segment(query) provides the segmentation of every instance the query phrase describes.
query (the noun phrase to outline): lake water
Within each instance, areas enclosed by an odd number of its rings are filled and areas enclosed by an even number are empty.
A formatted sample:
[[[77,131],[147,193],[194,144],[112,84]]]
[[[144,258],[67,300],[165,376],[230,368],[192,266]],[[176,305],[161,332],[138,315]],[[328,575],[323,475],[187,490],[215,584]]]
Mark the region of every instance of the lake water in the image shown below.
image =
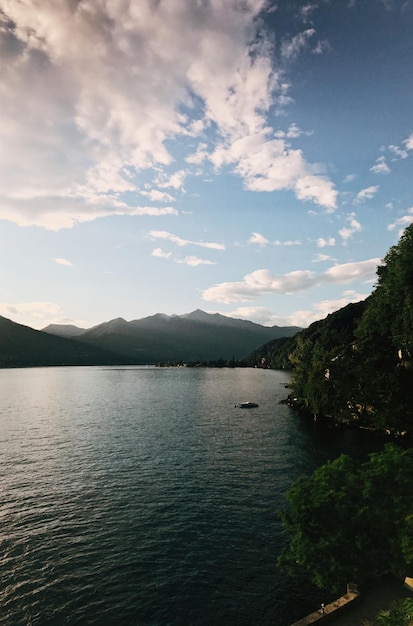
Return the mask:
[[[319,431],[279,402],[287,396],[288,373],[253,369],[208,369],[121,367],[93,368],[0,369],[0,623],[12,626],[89,625],[109,626],[226,625],[284,626],[318,607],[324,596],[301,580],[290,579],[279,571],[276,561],[285,541],[277,514],[291,481],[328,459],[352,450],[361,455],[372,445],[362,433]],[[257,401],[260,407],[249,410],[236,409],[233,404],[246,400]]]

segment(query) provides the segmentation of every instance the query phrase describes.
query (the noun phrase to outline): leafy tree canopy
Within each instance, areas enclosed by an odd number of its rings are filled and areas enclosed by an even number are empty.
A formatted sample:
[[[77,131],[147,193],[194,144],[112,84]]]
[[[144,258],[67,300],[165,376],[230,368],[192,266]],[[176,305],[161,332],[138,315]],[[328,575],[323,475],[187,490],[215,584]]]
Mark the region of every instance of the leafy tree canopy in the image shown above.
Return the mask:
[[[289,542],[279,559],[280,566],[292,574],[297,570],[306,571],[317,586],[336,592],[351,581],[361,584],[370,578],[390,572],[398,576],[404,576],[406,567],[413,562],[413,450],[404,450],[389,443],[382,452],[371,454],[367,462],[361,463],[345,455],[317,469],[311,477],[299,479],[287,493],[288,506],[280,513]]]

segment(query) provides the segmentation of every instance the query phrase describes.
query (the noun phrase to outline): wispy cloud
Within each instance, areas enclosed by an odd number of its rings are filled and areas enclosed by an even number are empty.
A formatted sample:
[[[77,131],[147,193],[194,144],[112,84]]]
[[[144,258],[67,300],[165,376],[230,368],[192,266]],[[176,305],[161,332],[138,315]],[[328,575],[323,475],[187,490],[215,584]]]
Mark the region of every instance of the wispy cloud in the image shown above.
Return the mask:
[[[363,189],[359,192],[357,193],[355,201],[358,202],[363,202],[366,200],[372,199],[376,194],[378,191],[379,187],[380,186],[376,185],[375,186],[371,186]]]
[[[290,294],[307,290],[317,285],[328,284],[338,284],[349,283],[355,280],[365,280],[373,278],[381,259],[375,258],[364,261],[334,265],[321,274],[306,270],[299,270],[280,275],[273,274],[267,269],[261,269],[248,274],[240,282],[225,282],[206,289],[203,293],[203,298],[207,301],[211,301],[227,303],[249,301],[268,294]]]
[[[390,231],[396,230],[394,229],[399,228],[399,235],[401,235],[404,229],[412,223],[413,223],[413,206],[412,208],[407,209],[407,213],[396,220],[392,223],[388,225],[387,229]]]
[[[225,250],[225,245],[218,243],[197,241],[187,240],[166,231],[161,231],[153,230],[148,233],[148,237],[155,239],[160,239],[170,241],[175,244],[179,246],[187,246],[191,245],[217,250]]]
[[[191,267],[197,267],[201,265],[215,265],[216,263],[212,261],[204,259],[194,256],[187,256],[183,258],[172,254],[172,252],[165,252],[160,248],[156,248],[152,251],[151,255],[159,258],[170,259],[176,263],[181,264],[187,265]]]
[[[304,48],[305,49],[308,45],[309,39],[315,35],[316,33],[315,29],[309,28],[288,40],[283,40],[281,47],[281,56],[289,60],[298,56]]]
[[[390,171],[390,167],[387,164],[384,156],[382,156],[377,159],[375,164],[369,170],[376,174],[389,174],[391,170]]]
[[[69,267],[73,266],[73,264],[71,262],[64,258],[57,258],[53,257],[52,260],[57,264]]]
[[[276,240],[271,243],[275,246],[284,246],[289,247],[294,246],[298,246],[302,245],[302,242],[299,240],[286,240],[284,241]]]
[[[348,222],[348,226],[344,227],[339,230],[339,234],[345,243],[347,243],[349,239],[353,234],[362,230],[361,224],[357,221],[355,213],[351,213],[351,214],[347,216],[346,221]]]
[[[153,189],[149,191],[140,191],[140,194],[145,196],[149,198],[151,201],[160,202],[172,202],[176,199],[170,194],[156,189]]]

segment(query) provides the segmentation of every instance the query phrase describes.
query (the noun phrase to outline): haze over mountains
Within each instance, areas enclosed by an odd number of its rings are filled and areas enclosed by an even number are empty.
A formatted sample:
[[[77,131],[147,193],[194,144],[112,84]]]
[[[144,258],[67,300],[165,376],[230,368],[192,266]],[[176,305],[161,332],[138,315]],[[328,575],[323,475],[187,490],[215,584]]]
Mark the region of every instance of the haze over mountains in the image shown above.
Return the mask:
[[[291,337],[301,329],[294,327],[267,327],[251,322],[196,310],[190,314],[169,316],[160,314],[128,322],[120,317],[85,330],[72,325],[50,325],[40,331],[18,324],[0,316],[0,367],[17,367],[63,365],[148,364],[172,361],[203,361],[240,359],[270,340],[281,337]]]

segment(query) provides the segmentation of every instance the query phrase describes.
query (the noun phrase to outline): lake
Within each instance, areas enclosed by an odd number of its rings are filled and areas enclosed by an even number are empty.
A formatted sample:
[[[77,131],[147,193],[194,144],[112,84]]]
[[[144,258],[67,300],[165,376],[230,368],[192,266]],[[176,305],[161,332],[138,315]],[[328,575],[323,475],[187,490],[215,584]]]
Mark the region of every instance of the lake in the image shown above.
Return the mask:
[[[287,489],[298,476],[309,473],[326,460],[351,451],[360,456],[378,446],[365,432],[320,430],[279,402],[287,396],[288,373],[273,370],[130,367],[0,369],[0,540],[0,623],[12,626],[91,625],[107,626],[232,625],[285,626],[318,607],[324,596],[305,581],[288,578],[277,568],[277,558],[285,542],[278,516]],[[245,399],[259,403],[259,408],[245,410],[233,407]]]

